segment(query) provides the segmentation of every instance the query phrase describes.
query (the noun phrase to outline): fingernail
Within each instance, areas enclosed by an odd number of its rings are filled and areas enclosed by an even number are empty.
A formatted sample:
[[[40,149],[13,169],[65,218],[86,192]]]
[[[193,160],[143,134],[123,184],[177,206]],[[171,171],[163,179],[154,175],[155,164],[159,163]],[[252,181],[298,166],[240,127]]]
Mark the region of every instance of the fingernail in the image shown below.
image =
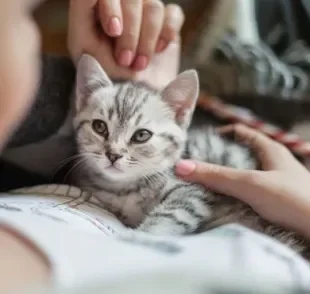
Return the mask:
[[[178,162],[176,166],[176,173],[181,176],[186,176],[190,174],[195,170],[196,166],[197,165],[193,162],[188,160],[182,160]]]
[[[162,51],[167,47],[168,43],[165,39],[161,38],[160,38],[157,45],[156,50],[157,53]]]
[[[120,36],[122,32],[122,29],[121,24],[119,18],[115,17],[112,17],[109,22],[108,26],[108,30],[112,37],[113,36]]]
[[[122,50],[119,55],[118,61],[120,66],[128,67],[130,66],[133,60],[134,56],[133,52],[129,50]]]
[[[139,55],[136,59],[133,65],[133,69],[138,70],[143,70],[147,67],[149,62],[149,58],[147,56],[143,55]]]

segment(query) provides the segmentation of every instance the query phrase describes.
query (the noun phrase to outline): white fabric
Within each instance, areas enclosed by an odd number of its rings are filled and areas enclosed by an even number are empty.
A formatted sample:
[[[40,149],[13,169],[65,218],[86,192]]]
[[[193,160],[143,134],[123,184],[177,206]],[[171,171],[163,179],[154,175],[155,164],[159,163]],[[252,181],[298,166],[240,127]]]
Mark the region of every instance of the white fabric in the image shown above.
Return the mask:
[[[16,191],[9,194],[0,194],[0,222],[16,230],[37,244],[48,257],[52,265],[54,283],[56,293],[160,293],[250,293],[303,293],[310,293],[310,269],[307,263],[286,247],[266,237],[236,225],[225,226],[196,236],[175,238],[167,237],[154,237],[127,229],[116,219],[100,207],[87,203],[71,207],[66,202],[80,196],[82,191],[74,187],[49,185]]]
[[[258,29],[255,12],[255,0],[236,0],[236,18],[235,16],[236,23],[236,34],[240,41],[245,43],[254,45],[260,43],[260,39]]]

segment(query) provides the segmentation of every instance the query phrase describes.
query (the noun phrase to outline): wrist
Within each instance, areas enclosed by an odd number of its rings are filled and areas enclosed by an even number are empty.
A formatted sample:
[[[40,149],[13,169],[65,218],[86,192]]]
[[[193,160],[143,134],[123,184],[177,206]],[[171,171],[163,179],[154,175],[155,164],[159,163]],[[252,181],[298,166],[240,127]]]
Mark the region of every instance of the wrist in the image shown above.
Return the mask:
[[[287,227],[289,227],[309,240],[310,240],[310,203],[303,203],[303,205],[301,205],[296,209],[293,211],[295,212],[292,216],[287,215],[288,223]]]

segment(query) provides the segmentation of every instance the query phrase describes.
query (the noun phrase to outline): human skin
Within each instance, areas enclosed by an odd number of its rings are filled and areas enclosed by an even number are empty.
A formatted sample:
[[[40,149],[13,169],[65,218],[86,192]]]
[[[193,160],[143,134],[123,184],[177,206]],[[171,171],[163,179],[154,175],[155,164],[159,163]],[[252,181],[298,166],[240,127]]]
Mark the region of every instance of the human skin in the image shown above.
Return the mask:
[[[81,0],[70,0],[70,6],[69,29],[68,48],[74,61],[77,62],[82,53],[88,53],[97,59],[110,77],[117,79],[141,79],[146,81],[156,88],[161,88],[167,84],[157,80],[144,78],[143,71],[153,67],[157,70],[161,65],[154,66],[153,57],[158,53],[164,52],[167,47],[172,44],[177,44],[177,50],[179,50],[179,36],[184,20],[184,15],[181,8],[178,5],[172,4],[164,6],[162,2],[158,0],[91,0],[87,1]],[[119,27],[112,30],[110,24],[115,19],[119,20]],[[114,36],[114,43],[111,42],[110,36]],[[179,51],[173,52],[179,57]],[[171,55],[173,61],[178,59]],[[98,8],[97,13],[94,13],[96,7]],[[170,69],[166,65],[164,69]]]
[[[226,194],[235,196],[248,203],[261,215],[270,220],[295,229],[309,236],[308,226],[310,213],[308,194],[310,181],[308,173],[290,154],[286,148],[258,133],[239,126],[227,131],[234,131],[241,137],[247,140],[249,144],[260,155],[265,171],[253,171],[243,172],[196,162],[181,162],[177,167],[177,171],[184,179],[200,183]],[[12,0],[8,1],[0,1],[0,34],[2,41],[0,52],[0,151],[31,105],[39,79],[39,40],[36,28],[31,18],[30,12],[37,1],[29,0]],[[151,83],[155,76],[165,71],[166,77],[151,85],[160,88],[174,78],[178,70],[179,53],[178,32],[175,39],[168,43],[161,55],[150,57],[149,65],[146,69],[136,72],[133,67],[120,66],[115,49],[106,37],[100,41],[96,36],[94,43],[87,43],[84,39],[87,33],[79,35],[78,30],[72,29],[80,23],[71,18],[82,17],[86,22],[90,20],[82,15],[71,13],[69,39],[73,59],[77,60],[82,52],[93,53],[109,73],[111,77],[139,79]],[[26,285],[37,284],[48,284],[50,276],[50,267],[44,255],[39,249],[8,227],[0,226],[0,273],[3,278],[0,283],[0,293],[7,293],[13,291],[24,290]],[[88,15],[93,10],[94,6],[90,6],[82,11]],[[246,189],[253,189],[251,194],[242,193]],[[76,4],[81,0],[71,0]],[[94,29],[93,25],[89,27],[90,31]]]
[[[69,46],[73,60],[77,61],[83,52],[92,53],[100,62],[112,78],[134,79],[144,81],[156,88],[161,88],[174,79],[178,71],[180,47],[179,34],[184,18],[182,11],[176,6],[163,6],[160,1],[131,1],[142,6],[140,10],[131,11],[135,14],[128,21],[124,15],[122,21],[126,22],[126,29],[131,26],[130,21],[135,21],[135,17],[142,19],[150,12],[144,11],[156,6],[157,12],[162,14],[162,23],[152,19],[153,23],[141,22],[139,28],[139,34],[134,37],[138,40],[135,51],[135,58],[130,66],[121,65],[116,53],[124,41],[122,31],[116,40],[116,46],[113,46],[112,41],[103,34],[98,36],[94,26],[90,25],[94,19],[93,10],[98,9],[99,20],[105,30],[105,14],[104,9],[108,9],[107,4],[114,5],[118,1],[94,0],[72,0],[71,5],[69,37]],[[33,102],[40,77],[40,56],[39,51],[40,40],[36,26],[31,16],[32,9],[41,1],[35,0],[11,0],[9,1],[0,1],[0,34],[2,43],[0,50],[0,154],[9,137],[14,131],[27,113]],[[0,293],[24,292],[28,285],[48,285],[50,281],[50,267],[46,257],[35,245],[7,226],[0,225],[0,274],[2,278],[0,284]],[[143,66],[136,66],[139,53],[147,54],[148,58],[147,64]],[[161,37],[165,37],[165,46],[159,46]],[[120,2],[128,10],[129,0]],[[146,34],[149,29],[153,31]],[[114,13],[110,8],[109,13]],[[132,26],[138,26],[134,22]],[[165,75],[159,75],[162,71]],[[148,30],[143,28],[149,26]],[[158,79],[154,82],[156,75]]]
[[[12,1],[1,1],[0,6],[0,34],[2,42],[0,53],[0,147],[0,153],[8,137],[17,126],[20,120],[24,117],[32,102],[39,77],[39,41],[37,29],[27,12],[30,12],[33,6],[36,1],[29,0],[25,1],[21,0],[16,0]]]
[[[185,180],[199,183],[213,190],[239,199],[250,205],[263,218],[298,232],[310,239],[310,232],[309,228],[310,218],[310,174],[308,170],[294,158],[290,151],[283,145],[271,139],[259,132],[242,125],[233,125],[220,130],[223,133],[235,133],[237,139],[241,140],[255,151],[262,165],[262,171],[255,170],[249,171],[230,168],[206,163],[189,161],[183,161],[179,162],[176,168],[177,174]]]

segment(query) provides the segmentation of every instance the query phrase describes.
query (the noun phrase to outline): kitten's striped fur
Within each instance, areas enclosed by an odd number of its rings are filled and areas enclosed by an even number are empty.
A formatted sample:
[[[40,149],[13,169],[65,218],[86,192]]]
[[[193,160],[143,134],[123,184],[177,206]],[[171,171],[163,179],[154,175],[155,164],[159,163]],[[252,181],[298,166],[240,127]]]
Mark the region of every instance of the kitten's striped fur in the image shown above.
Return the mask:
[[[117,216],[127,225],[136,229],[154,234],[169,235],[190,234],[200,232],[227,223],[237,222],[274,237],[303,254],[307,248],[305,242],[294,233],[269,223],[258,216],[250,207],[231,197],[216,194],[198,185],[183,182],[173,174],[173,167],[180,156],[243,169],[257,169],[257,163],[247,148],[216,134],[206,120],[202,120],[195,114],[191,124],[192,116],[198,94],[198,79],[195,71],[188,71],[182,74],[161,92],[154,91],[144,85],[128,82],[112,84],[99,65],[91,56],[83,55],[78,68],[76,99],[76,115],[74,120],[78,150],[83,159],[83,166],[76,178],[78,185],[91,190],[101,204]],[[139,128],[153,133],[150,139],[143,143],[135,143],[133,135]],[[97,133],[93,124],[94,120],[103,120],[107,126],[103,125],[103,135]],[[118,158],[113,164],[108,158],[109,154],[117,154]]]

